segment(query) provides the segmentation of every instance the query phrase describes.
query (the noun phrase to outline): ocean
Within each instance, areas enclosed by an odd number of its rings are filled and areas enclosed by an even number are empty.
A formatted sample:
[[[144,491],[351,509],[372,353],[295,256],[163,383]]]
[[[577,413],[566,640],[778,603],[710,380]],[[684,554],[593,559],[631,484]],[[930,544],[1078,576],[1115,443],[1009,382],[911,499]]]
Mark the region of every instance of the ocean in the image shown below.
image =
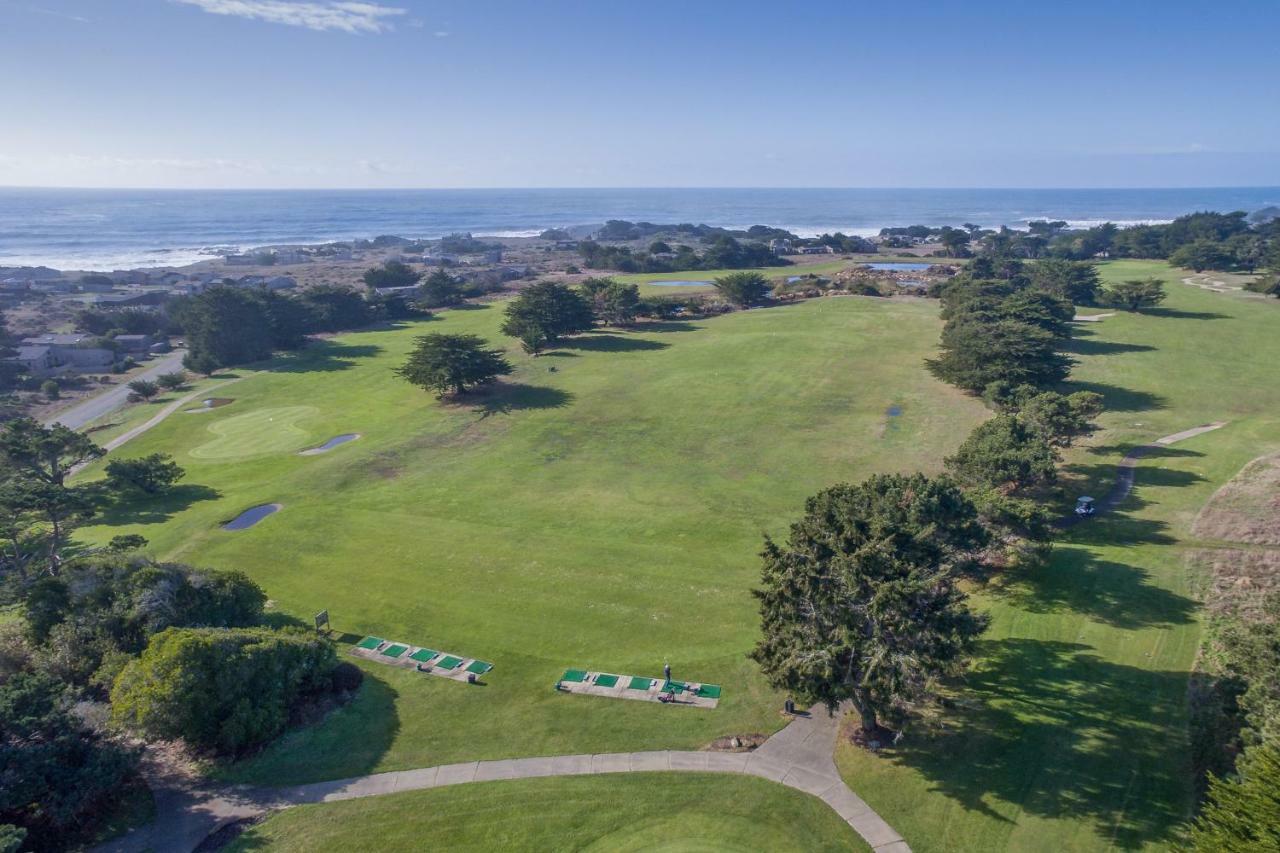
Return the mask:
[[[530,236],[550,227],[592,226],[610,219],[739,227],[760,224],[782,227],[804,236],[833,231],[870,236],[884,226],[962,224],[1019,227],[1034,219],[1061,219],[1075,226],[1161,222],[1196,210],[1249,211],[1280,203],[1280,188],[1130,189],[567,189],[231,191],[211,190],[101,190],[0,188],[0,266],[41,265],[70,270],[107,270],[187,264],[226,252],[280,244],[313,244],[390,234],[413,238],[432,238],[459,231],[498,236]]]

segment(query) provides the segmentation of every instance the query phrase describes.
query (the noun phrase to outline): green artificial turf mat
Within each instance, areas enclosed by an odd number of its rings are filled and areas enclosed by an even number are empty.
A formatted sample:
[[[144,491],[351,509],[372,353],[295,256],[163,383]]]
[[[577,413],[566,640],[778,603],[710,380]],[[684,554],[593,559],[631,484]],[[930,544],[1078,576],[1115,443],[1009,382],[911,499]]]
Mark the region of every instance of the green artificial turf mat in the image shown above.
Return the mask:
[[[663,686],[661,692],[669,692],[671,693],[680,694],[684,692],[686,688],[683,683],[675,681],[667,681]]]
[[[462,659],[451,655],[445,655],[436,665],[443,669],[450,670],[456,668],[462,661]]]
[[[436,656],[439,652],[429,649],[422,648],[410,655],[410,659],[415,661],[424,663]]]
[[[357,643],[357,648],[368,650],[373,650],[382,644],[383,640],[379,638],[371,636],[369,636]]]
[[[628,685],[628,689],[646,691],[649,689],[652,683],[653,679],[645,677],[631,677],[630,681]]]
[[[703,684],[698,691],[698,696],[705,698],[710,698],[717,699],[721,697],[721,686],[717,685]]]
[[[493,665],[487,662],[475,660],[466,667],[466,671],[479,675],[483,675],[493,668]]]
[[[614,687],[618,682],[620,676],[612,675],[600,675],[596,678],[595,685],[608,688]]]
[[[394,658],[399,657],[407,651],[408,647],[401,644],[393,644],[381,652],[381,655]]]
[[[570,669],[565,671],[560,680],[565,682],[578,683],[585,682],[587,675],[586,671],[573,669]]]

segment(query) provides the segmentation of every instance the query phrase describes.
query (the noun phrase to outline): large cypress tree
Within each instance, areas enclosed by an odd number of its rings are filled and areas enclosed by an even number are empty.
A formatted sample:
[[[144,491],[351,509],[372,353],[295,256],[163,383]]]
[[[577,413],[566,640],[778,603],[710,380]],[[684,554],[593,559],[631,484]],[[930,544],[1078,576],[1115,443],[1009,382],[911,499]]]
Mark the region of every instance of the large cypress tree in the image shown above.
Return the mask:
[[[792,526],[785,547],[766,538],[761,588],[754,593],[760,601],[763,636],[751,654],[774,686],[793,692],[801,699],[833,706],[850,699],[859,713],[864,731],[875,732],[882,717],[928,695],[939,678],[961,670],[986,621],[968,609],[964,593],[954,584],[959,571],[988,540],[972,504],[950,480],[917,475],[878,475],[858,485],[836,485],[808,499],[804,516]]]
[[[502,329],[503,334],[519,339],[526,352],[536,353],[565,336],[590,330],[595,325],[591,305],[576,291],[563,284],[555,282],[538,282],[526,289],[508,304]]]

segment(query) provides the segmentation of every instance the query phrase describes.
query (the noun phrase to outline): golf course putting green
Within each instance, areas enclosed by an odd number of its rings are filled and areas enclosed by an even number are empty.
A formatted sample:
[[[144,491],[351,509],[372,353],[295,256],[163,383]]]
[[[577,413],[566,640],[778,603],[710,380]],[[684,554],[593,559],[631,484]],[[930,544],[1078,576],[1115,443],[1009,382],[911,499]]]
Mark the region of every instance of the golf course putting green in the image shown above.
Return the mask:
[[[311,434],[296,423],[319,412],[314,406],[290,406],[260,409],[209,424],[207,428],[216,438],[192,449],[190,455],[202,460],[219,461],[234,460],[262,454],[295,450],[306,446]]]

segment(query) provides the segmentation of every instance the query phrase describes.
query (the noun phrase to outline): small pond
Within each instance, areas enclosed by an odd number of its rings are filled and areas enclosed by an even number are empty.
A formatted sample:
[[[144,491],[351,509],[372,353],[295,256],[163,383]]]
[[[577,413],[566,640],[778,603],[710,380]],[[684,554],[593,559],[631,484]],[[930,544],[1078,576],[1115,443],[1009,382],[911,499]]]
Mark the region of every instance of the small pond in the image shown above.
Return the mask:
[[[651,281],[646,283],[655,286],[669,286],[673,287],[682,286],[709,286],[713,282],[702,280],[664,280],[660,281]]]
[[[236,531],[247,529],[255,525],[268,516],[280,510],[283,505],[276,503],[271,503],[253,507],[243,512],[233,520],[221,526],[223,530]]]
[[[865,264],[864,266],[869,269],[881,271],[920,271],[927,270],[932,264],[926,263],[904,262],[880,262]]]
[[[890,417],[899,417],[902,413],[902,406],[895,404],[887,407],[886,414]]]
[[[355,433],[337,435],[327,441],[320,446],[301,451],[301,455],[314,455],[327,452],[332,449],[341,445],[359,438],[361,434]]]

